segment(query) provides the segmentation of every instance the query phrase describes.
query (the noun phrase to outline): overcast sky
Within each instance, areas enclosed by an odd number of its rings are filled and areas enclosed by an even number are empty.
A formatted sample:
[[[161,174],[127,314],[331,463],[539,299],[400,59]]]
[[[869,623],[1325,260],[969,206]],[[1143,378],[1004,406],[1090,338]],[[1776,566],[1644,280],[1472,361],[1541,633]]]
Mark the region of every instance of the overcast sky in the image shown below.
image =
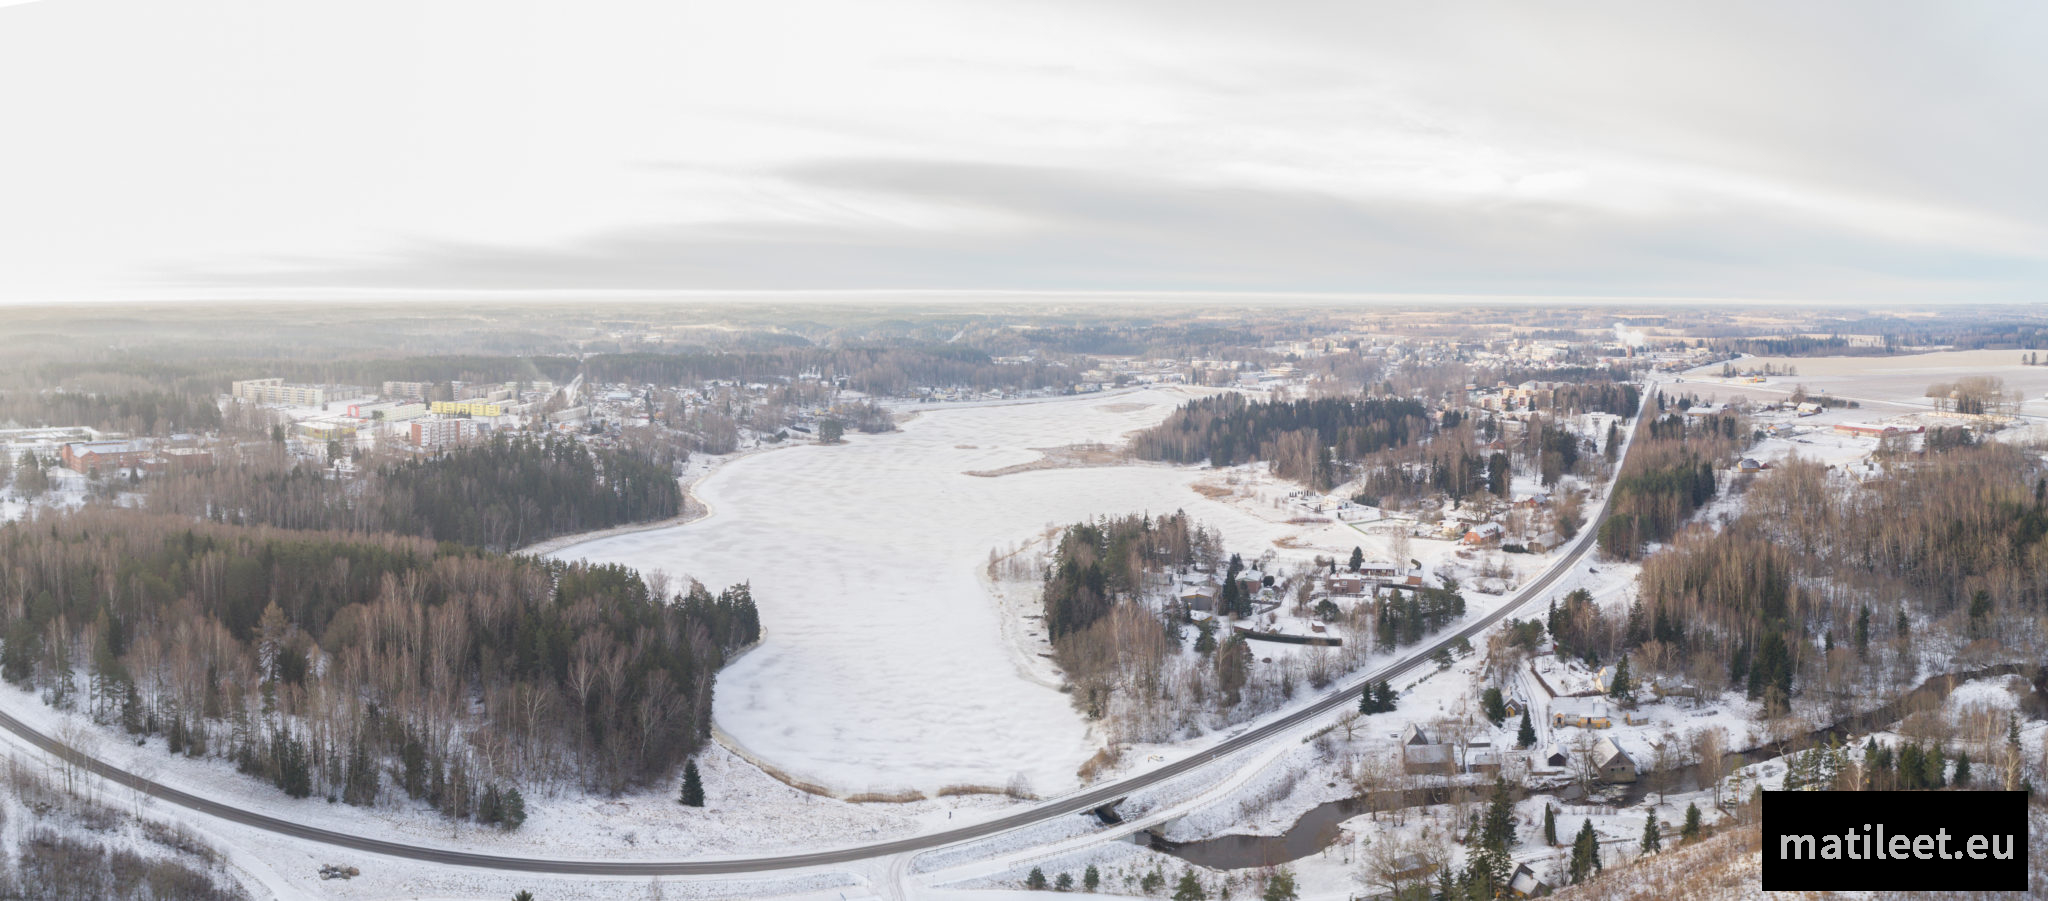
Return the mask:
[[[1367,295],[1467,295],[2032,302],[2048,298],[2048,8],[2037,4],[1159,2],[450,0],[44,0],[0,7],[0,301],[351,294],[439,291],[927,290],[1328,292]]]

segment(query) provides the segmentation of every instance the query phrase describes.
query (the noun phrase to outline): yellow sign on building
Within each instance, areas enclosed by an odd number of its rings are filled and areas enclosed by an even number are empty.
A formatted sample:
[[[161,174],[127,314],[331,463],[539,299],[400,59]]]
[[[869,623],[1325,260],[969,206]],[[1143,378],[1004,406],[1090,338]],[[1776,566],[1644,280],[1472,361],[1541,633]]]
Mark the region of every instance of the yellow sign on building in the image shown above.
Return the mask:
[[[448,415],[452,414],[457,415],[486,416],[493,417],[502,415],[503,407],[498,403],[434,401],[430,410],[435,414]]]

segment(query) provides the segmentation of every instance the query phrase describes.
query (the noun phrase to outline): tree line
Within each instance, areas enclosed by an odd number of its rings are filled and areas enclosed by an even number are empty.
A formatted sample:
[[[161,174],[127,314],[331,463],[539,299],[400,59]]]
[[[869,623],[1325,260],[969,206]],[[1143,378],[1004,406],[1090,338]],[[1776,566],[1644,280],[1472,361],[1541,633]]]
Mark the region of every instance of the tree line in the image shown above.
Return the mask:
[[[1344,479],[1343,466],[1384,449],[1416,443],[1431,433],[1429,410],[1418,400],[1389,397],[1329,397],[1283,401],[1254,401],[1232,391],[1185,403],[1161,423],[1132,437],[1132,450],[1139,458],[1179,463],[1208,463],[1218,467],[1259,460],[1270,461],[1276,474],[1323,491]]]
[[[631,449],[592,448],[566,436],[497,435],[488,441],[427,457],[385,460],[355,479],[337,480],[323,467],[292,462],[278,447],[222,456],[222,463],[211,471],[168,474],[152,481],[148,502],[152,510],[232,523],[363,532],[395,532],[501,551],[526,546],[558,535],[673,517],[681,513],[684,498],[671,469]]]

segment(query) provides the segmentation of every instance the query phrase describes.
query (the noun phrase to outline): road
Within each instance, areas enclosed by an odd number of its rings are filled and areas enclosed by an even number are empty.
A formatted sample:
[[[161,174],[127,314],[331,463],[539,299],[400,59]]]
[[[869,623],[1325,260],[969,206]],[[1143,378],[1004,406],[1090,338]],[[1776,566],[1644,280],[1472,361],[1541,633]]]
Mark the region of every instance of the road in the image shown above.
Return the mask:
[[[1355,704],[1363,685],[1389,678],[1424,663],[1437,651],[1477,636],[1546,591],[1592,548],[1609,506],[1604,500],[1598,513],[1581,531],[1573,548],[1540,577],[1494,611],[1406,657],[1368,673],[1357,686],[1336,691],[1310,705],[1247,730],[1216,745],[1149,771],[1043,803],[1010,815],[949,830],[885,842],[823,851],[760,857],[675,861],[555,860],[482,854],[374,839],[253,812],[164,785],[78,753],[1,711],[0,726],[45,752],[67,760],[111,782],[160,800],[234,823],[323,844],[411,860],[502,871],[605,876],[663,876],[736,874],[840,864],[915,852],[994,835],[1055,818],[1081,813],[1192,771],[1286,733],[1332,711]],[[1639,432],[1643,416],[1640,411],[1631,433]]]

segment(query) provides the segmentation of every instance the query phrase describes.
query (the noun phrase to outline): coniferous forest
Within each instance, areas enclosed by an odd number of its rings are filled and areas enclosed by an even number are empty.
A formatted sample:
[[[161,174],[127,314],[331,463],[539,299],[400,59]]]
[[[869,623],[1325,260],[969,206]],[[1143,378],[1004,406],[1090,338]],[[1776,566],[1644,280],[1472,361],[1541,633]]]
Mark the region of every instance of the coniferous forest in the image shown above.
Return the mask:
[[[322,467],[289,464],[281,452],[248,454],[210,471],[169,475],[152,485],[148,502],[158,511],[239,523],[272,525],[288,528],[400,533],[494,550],[511,550],[559,535],[673,517],[682,511],[682,492],[669,468],[640,454],[620,449],[591,449],[569,437],[500,437],[432,457],[380,463],[356,480],[331,480]]]
[[[715,676],[728,653],[757,640],[760,625],[747,585],[736,585],[715,596],[698,584],[677,595],[625,568],[510,557],[398,535],[284,530],[100,508],[0,527],[0,677],[40,693],[46,703],[120,725],[135,736],[163,735],[174,753],[225,758],[293,796],[325,795],[356,805],[404,795],[453,816],[515,827],[525,812],[514,782],[560,781],[607,793],[666,779],[707,738]]]
[[[1271,462],[1276,474],[1323,491],[1344,480],[1343,466],[1375,452],[1416,442],[1431,433],[1431,422],[1427,408],[1418,400],[1389,397],[1344,398],[1330,397],[1289,401],[1253,401],[1233,391],[1185,403],[1162,423],[1135,435],[1130,446],[1139,458],[1177,463],[1207,463],[1219,467],[1260,460]]]

